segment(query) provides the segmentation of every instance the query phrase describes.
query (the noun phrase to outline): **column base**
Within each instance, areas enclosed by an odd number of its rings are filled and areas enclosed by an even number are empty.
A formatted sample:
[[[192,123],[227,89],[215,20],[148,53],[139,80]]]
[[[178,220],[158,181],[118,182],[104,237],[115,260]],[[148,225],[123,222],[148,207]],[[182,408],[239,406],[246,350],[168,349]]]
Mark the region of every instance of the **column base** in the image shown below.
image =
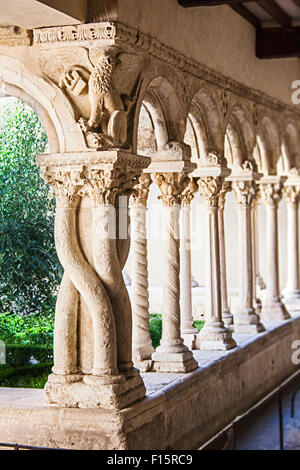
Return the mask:
[[[263,321],[270,322],[284,321],[290,319],[291,317],[287,310],[285,305],[279,300],[271,303],[269,303],[263,304],[261,313],[261,317]]]
[[[206,323],[200,332],[197,338],[196,343],[197,349],[204,350],[228,350],[232,349],[236,347],[236,343],[232,337],[232,332],[227,328],[223,326],[213,325],[209,325]]]
[[[284,302],[287,309],[290,313],[296,312],[300,313],[300,290],[293,290],[295,291],[291,291],[284,293]]]
[[[181,335],[183,339],[184,343],[188,348],[188,349],[192,350],[196,349],[196,340],[197,336],[199,333],[197,329],[193,328],[194,329],[181,331]]]
[[[248,308],[250,309],[240,310],[234,317],[234,331],[237,333],[253,334],[260,333],[265,331],[265,327],[260,321],[260,317],[253,308]]]
[[[151,359],[152,354],[155,350],[150,342],[149,344],[141,345],[137,346],[133,345],[132,357],[134,362],[142,361]]]
[[[157,372],[175,372],[182,373],[189,372],[197,368],[198,364],[195,360],[191,351],[183,344],[182,338],[179,340],[175,340],[173,344],[161,344],[152,355],[153,365],[153,370]]]
[[[138,369],[139,371],[144,372],[148,372],[152,371],[153,364],[153,360],[151,359],[147,359],[139,361],[134,361],[134,367]]]
[[[144,384],[139,374],[139,370],[132,369],[126,373],[114,376],[73,375],[61,375],[51,374],[45,387],[45,394],[46,402],[49,406],[73,408],[101,408],[109,410],[120,410],[144,398],[146,392]]]
[[[232,331],[233,331],[233,315],[230,311],[229,309],[222,312],[222,319],[224,323],[224,326]]]

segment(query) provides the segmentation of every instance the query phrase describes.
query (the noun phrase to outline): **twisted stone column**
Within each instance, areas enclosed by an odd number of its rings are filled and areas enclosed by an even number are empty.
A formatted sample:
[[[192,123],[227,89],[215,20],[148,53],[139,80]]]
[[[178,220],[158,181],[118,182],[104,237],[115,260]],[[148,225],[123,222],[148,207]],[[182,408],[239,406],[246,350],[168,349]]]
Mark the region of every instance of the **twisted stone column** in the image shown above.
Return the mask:
[[[220,246],[219,244],[220,256],[220,275],[221,297],[222,318],[225,326],[233,330],[233,315],[230,310],[228,303],[227,279],[226,262],[225,230],[224,225],[224,212],[226,195],[228,191],[231,191],[231,184],[228,182],[224,182],[222,185],[219,196],[219,208],[218,212],[219,234],[219,238]]]
[[[266,183],[260,184],[261,194],[266,210],[266,228],[267,232],[266,237],[267,263],[267,277],[266,282],[267,286],[265,295],[263,302],[261,316],[264,321],[281,321],[290,318],[290,316],[285,306],[281,300],[279,285],[279,267],[278,244],[278,204],[282,196],[282,182],[277,182],[275,183]]]
[[[219,220],[218,212],[219,204],[219,198],[224,178],[220,177],[212,177],[201,177],[198,182],[206,204],[206,232],[207,240],[206,247],[207,251],[206,268],[206,319],[205,324],[199,335],[200,345],[200,349],[205,350],[226,350],[234,348],[236,344],[232,337],[232,333],[229,329],[225,327],[222,318],[221,289],[221,268],[220,263]]]
[[[180,244],[180,300],[181,322],[181,332],[184,343],[191,349],[195,349],[195,342],[198,331],[193,325],[194,323],[192,311],[192,283],[191,260],[190,218],[190,204],[193,199],[195,194],[198,189],[196,182],[192,179],[184,191],[181,196]]]
[[[164,264],[165,268],[163,291],[162,332],[162,337],[160,345],[152,355],[154,362],[154,369],[158,371],[171,372],[187,372],[196,368],[198,364],[194,359],[192,354],[184,344],[180,332],[180,288],[179,271],[180,257],[179,226],[180,196],[183,191],[189,182],[189,178],[182,172],[172,173],[154,174],[154,180],[160,188],[162,194],[161,197],[164,207],[165,243],[165,257]]]
[[[239,265],[240,269],[239,276],[240,281],[239,290],[239,309],[234,318],[235,331],[245,333],[259,333],[265,330],[263,326],[260,322],[260,317],[255,311],[253,304],[253,294],[254,290],[253,285],[254,281],[253,268],[253,254],[252,213],[253,205],[257,192],[257,187],[254,181],[250,180],[239,180],[232,183],[235,193],[239,211]]]
[[[131,190],[145,163],[144,158],[117,151],[70,155],[69,161],[56,155],[43,155],[38,159],[45,180],[54,190],[57,202],[55,226],[55,238],[58,255],[65,272],[59,294],[56,308],[53,374],[50,375],[45,388],[47,402],[52,405],[70,407],[120,409],[145,396],[145,388],[137,370],[133,368],[132,357],[132,333],[130,300],[123,280],[122,271],[128,252],[128,241],[119,240],[116,231],[118,224],[116,220],[118,203],[117,197]]]
[[[133,359],[135,366],[144,371],[151,370],[152,362],[151,356],[154,351],[151,341],[150,333],[149,310],[148,267],[147,236],[146,218],[147,214],[147,202],[151,178],[149,174],[143,174],[139,179],[139,183],[135,185],[133,193],[130,199],[131,229],[132,276],[132,303],[133,325]]]
[[[290,312],[300,312],[300,296],[299,273],[299,231],[298,208],[300,190],[299,186],[286,185],[283,192],[287,206],[287,218],[288,216],[287,225],[287,283],[284,295],[284,302]]]

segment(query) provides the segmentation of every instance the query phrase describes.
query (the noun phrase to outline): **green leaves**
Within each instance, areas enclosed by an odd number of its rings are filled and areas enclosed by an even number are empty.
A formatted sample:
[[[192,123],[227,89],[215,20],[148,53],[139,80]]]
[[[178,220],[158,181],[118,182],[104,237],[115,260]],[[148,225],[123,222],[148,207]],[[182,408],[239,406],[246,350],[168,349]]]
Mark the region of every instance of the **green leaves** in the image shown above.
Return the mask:
[[[48,308],[54,308],[56,294],[62,272],[56,253],[54,242],[54,202],[46,185],[43,181],[35,161],[37,155],[45,150],[47,143],[47,137],[36,113],[30,108],[19,100],[12,100],[0,116],[0,311],[22,314],[40,314]]]

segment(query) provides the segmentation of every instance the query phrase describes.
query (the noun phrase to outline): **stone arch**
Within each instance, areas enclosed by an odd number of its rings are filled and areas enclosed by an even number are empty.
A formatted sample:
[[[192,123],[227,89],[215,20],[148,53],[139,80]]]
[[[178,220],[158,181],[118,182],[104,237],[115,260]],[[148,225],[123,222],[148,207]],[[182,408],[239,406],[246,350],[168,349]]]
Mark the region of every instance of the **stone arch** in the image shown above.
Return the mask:
[[[250,161],[254,168],[255,164],[253,153],[255,142],[255,135],[245,110],[240,105],[236,105],[232,110],[228,118],[225,132],[224,147],[225,158],[229,168],[234,168],[241,169],[246,161]]]
[[[82,133],[78,125],[75,120],[72,106],[61,90],[54,84],[46,79],[30,73],[25,69],[23,64],[17,59],[0,54],[0,95],[15,97],[23,101],[33,108],[39,116],[48,136],[50,151],[54,153],[59,153],[77,151],[86,149],[86,147]]]
[[[175,90],[169,80],[163,76],[158,76],[150,81],[145,87],[139,98],[137,105],[137,109],[135,121],[135,136],[133,148],[137,148],[137,143],[140,111],[145,109],[149,116],[152,124],[155,136],[157,151],[164,150],[166,145],[171,141],[182,142],[184,137],[185,123],[184,113],[178,97]]]
[[[201,160],[204,165],[210,152],[215,152],[222,157],[223,155],[223,127],[218,107],[216,102],[206,89],[200,89],[193,97],[190,104],[187,120],[186,133],[193,135],[194,147],[191,142],[186,142],[192,146],[193,161]]]
[[[288,174],[293,168],[298,168],[300,164],[299,143],[299,132],[294,122],[288,121],[282,128],[281,154],[281,155],[277,165],[278,171],[284,174]]]
[[[280,131],[278,125],[274,121],[269,115],[264,115],[259,123],[258,128],[255,148],[254,151],[254,157],[256,161],[259,171],[264,174],[276,174],[277,170],[277,165],[280,159],[281,155],[281,146]]]

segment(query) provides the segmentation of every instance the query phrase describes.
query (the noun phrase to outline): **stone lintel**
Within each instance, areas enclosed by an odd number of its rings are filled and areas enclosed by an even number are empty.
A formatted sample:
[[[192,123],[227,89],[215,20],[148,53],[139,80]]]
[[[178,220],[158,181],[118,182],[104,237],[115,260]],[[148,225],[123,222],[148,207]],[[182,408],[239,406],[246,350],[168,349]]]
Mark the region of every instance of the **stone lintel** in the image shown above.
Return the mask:
[[[221,177],[226,178],[232,172],[227,168],[225,168],[220,165],[216,166],[209,165],[207,166],[199,166],[195,169],[191,175],[191,177],[195,178],[206,177]]]
[[[262,175],[252,170],[244,170],[240,169],[242,170],[233,170],[229,177],[226,178],[226,181],[230,182],[241,181],[257,181],[261,182],[261,179]]]
[[[196,167],[196,164],[186,161],[181,161],[177,160],[179,161],[151,161],[151,164],[146,168],[144,170],[145,173],[160,173],[158,174],[167,173],[189,173],[193,171]]]
[[[67,153],[45,154],[39,155],[36,160],[38,166],[43,167],[78,167],[78,169],[88,166],[91,167],[95,166],[100,169],[104,169],[108,167],[112,168],[117,167],[130,167],[142,170],[150,164],[150,158],[143,156],[134,154],[121,150],[115,149],[117,150],[99,151],[73,152]]]
[[[259,180],[259,184],[276,184],[283,183],[287,180],[287,176],[279,175],[265,175]]]

